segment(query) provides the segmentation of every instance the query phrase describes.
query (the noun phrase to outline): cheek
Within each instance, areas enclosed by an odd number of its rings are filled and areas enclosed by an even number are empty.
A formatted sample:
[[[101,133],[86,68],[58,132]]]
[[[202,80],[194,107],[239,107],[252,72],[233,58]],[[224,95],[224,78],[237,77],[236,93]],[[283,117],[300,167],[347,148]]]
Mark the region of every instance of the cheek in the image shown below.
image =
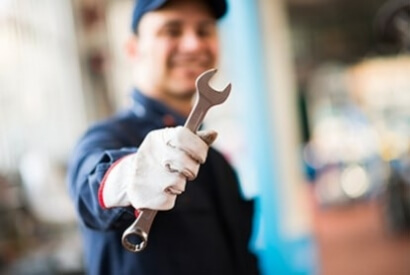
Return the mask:
[[[209,47],[210,51],[210,55],[211,53],[213,60],[214,58],[214,62],[217,62],[219,58],[219,45],[215,42],[216,43],[211,43]]]
[[[146,49],[146,50],[149,55],[154,66],[160,67],[163,66],[167,65],[172,55],[172,48],[168,45],[160,43],[155,43],[151,45]]]

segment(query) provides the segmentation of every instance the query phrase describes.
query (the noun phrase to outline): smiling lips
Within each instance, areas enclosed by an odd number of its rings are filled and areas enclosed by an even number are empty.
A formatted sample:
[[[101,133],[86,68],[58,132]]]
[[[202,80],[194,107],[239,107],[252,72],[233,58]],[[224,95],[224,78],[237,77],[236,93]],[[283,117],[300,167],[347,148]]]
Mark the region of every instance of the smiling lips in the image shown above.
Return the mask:
[[[172,58],[170,62],[172,66],[181,67],[194,68],[196,67],[201,69],[202,70],[205,68],[209,67],[211,62],[210,61],[209,55],[205,54],[202,54],[198,55],[177,55]]]

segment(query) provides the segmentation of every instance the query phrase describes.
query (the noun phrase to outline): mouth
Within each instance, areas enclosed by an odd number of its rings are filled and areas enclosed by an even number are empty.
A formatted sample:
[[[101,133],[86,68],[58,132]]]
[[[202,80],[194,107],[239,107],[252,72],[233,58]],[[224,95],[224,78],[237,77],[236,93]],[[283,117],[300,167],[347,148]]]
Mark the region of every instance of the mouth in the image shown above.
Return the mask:
[[[209,67],[204,64],[198,63],[176,63],[178,64],[174,64],[173,68],[178,69],[189,71],[202,71]]]
[[[208,57],[204,55],[199,55],[201,56],[194,56],[196,57],[190,56],[178,56],[173,58],[171,62],[171,66],[175,68],[190,70],[202,70],[202,71],[208,68],[209,68],[211,63],[209,58]]]

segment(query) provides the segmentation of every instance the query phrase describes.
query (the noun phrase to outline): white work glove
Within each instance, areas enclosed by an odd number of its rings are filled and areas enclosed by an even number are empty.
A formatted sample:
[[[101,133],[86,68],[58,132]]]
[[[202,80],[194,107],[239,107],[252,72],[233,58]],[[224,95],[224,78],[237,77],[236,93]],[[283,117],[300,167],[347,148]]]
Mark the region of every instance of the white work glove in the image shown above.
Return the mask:
[[[116,162],[107,172],[101,184],[99,192],[99,202],[105,208],[131,205],[136,209],[141,209],[146,208],[156,210],[168,210],[174,207],[176,196],[184,192],[187,180],[191,180],[195,179],[198,173],[200,164],[204,163],[206,159],[209,147],[216,138],[217,134],[215,131],[201,131],[195,134],[185,127],[180,126],[173,128],[167,128],[153,131],[148,134],[144,140],[136,153],[124,157]]]

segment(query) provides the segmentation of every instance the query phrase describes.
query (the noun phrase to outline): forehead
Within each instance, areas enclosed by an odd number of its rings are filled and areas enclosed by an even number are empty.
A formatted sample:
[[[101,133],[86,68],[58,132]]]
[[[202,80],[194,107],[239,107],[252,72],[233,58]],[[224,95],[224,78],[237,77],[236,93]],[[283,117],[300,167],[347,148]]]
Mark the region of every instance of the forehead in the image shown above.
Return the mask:
[[[146,28],[146,26],[150,26],[151,28],[155,26],[165,24],[171,21],[177,21],[184,24],[207,24],[211,23],[214,24],[216,20],[211,11],[209,7],[203,1],[187,0],[175,0],[165,4],[162,8],[147,13],[142,17],[139,26],[139,30]]]

